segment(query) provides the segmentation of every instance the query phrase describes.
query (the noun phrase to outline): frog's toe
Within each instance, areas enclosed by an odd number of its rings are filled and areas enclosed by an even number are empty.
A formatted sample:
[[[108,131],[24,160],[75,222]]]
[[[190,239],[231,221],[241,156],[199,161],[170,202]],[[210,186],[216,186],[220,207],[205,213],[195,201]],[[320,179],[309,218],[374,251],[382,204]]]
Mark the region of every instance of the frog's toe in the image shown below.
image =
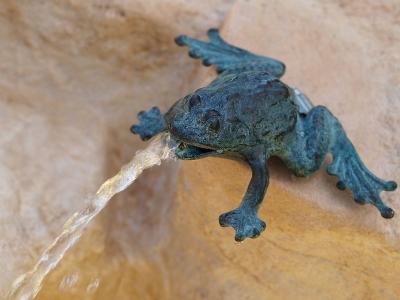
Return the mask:
[[[137,125],[132,125],[130,129],[130,131],[134,134],[138,134],[143,141],[145,141],[151,138],[154,134],[152,130],[147,128],[143,126]]]
[[[219,218],[219,222],[222,227],[226,227],[230,226],[234,228],[236,233],[235,238],[236,241],[242,241],[246,238],[256,238],[265,230],[266,226],[265,222],[258,218],[255,212],[251,210],[247,210],[240,208],[231,211],[223,214]]]
[[[339,180],[336,185],[339,190],[350,189],[353,193],[355,201],[360,204],[372,204],[378,209],[382,217],[388,219],[392,218],[395,214],[394,210],[385,204],[380,197],[380,193],[383,191],[393,191],[398,187],[395,181],[387,181],[379,178],[366,168],[352,145],[348,143],[347,145],[343,146],[343,143],[333,148],[333,160],[327,170],[328,174],[337,176]]]

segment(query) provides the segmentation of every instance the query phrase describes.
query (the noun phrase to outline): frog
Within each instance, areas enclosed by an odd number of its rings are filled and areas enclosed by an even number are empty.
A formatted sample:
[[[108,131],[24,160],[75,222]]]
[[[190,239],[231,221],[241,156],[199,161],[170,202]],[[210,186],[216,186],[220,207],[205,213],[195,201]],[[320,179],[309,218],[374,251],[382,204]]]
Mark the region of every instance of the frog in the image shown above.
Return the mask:
[[[327,167],[328,174],[339,178],[336,185],[339,190],[350,189],[357,204],[373,204],[383,217],[389,219],[395,215],[394,210],[385,204],[380,197],[381,191],[394,191],[397,187],[397,183],[391,180],[387,181],[376,176],[366,167],[340,122],[326,106],[314,106],[308,97],[298,89],[285,84],[281,79],[287,69],[284,63],[274,58],[255,54],[247,50],[231,45],[220,36],[218,29],[209,29],[207,42],[184,35],[179,36],[175,39],[176,45],[188,47],[190,57],[201,60],[204,66],[215,66],[217,77],[206,86],[200,88],[178,100],[167,112],[162,113],[158,107],[153,107],[148,111],[142,111],[138,113],[139,123],[131,127],[132,133],[139,135],[142,140],[147,140],[163,132],[167,132],[175,142],[174,155],[181,160],[194,160],[209,157],[220,157],[243,161],[250,166],[252,175],[246,191],[238,207],[219,216],[219,224],[224,227],[232,227],[235,231],[235,241],[242,241],[247,238],[256,238],[265,230],[266,224],[258,215],[259,208],[265,196],[269,183],[268,160],[272,157],[278,157],[296,177],[309,177],[322,167],[330,154],[331,160]]]

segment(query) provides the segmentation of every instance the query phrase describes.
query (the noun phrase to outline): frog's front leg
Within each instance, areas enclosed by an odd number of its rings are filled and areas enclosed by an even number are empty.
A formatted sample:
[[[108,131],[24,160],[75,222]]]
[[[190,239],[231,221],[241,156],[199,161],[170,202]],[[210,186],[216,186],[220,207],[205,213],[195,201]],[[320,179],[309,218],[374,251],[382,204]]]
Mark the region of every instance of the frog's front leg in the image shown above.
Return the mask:
[[[261,232],[265,230],[266,225],[265,222],[258,218],[257,213],[260,205],[263,200],[268,185],[269,179],[267,164],[267,155],[263,146],[259,146],[258,149],[251,149],[251,152],[245,154],[245,157],[251,168],[252,172],[252,177],[245,195],[239,207],[229,212],[222,214],[219,218],[220,225],[224,227],[230,226],[234,228],[236,232],[235,237],[235,241],[241,241],[248,237],[255,238],[259,236]]]
[[[142,111],[138,113],[139,124],[134,124],[136,125],[131,126],[131,132],[135,134],[139,134],[142,140],[147,140],[160,133],[167,129],[167,124],[165,119],[165,115],[161,113],[158,107],[152,107],[148,112]]]

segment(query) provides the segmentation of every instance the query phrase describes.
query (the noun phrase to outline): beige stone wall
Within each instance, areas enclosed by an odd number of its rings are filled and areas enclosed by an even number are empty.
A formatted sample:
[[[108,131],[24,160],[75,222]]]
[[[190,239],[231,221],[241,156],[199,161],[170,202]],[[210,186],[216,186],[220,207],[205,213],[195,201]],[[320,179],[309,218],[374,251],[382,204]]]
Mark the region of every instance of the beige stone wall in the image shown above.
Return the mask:
[[[400,152],[399,132],[400,120],[400,42],[399,7],[397,0],[352,2],[348,1],[264,1],[260,0],[240,1],[209,0],[205,1],[105,0],[16,1],[5,0],[0,2],[0,129],[0,271],[0,299],[5,296],[13,279],[33,265],[43,250],[58,233],[67,217],[85,205],[83,200],[145,144],[129,133],[129,127],[135,121],[137,112],[156,104],[165,109],[186,92],[208,82],[214,76],[213,71],[188,58],[184,50],[173,45],[173,37],[181,33],[202,37],[209,27],[221,27],[223,36],[230,42],[256,52],[282,59],[287,65],[286,83],[300,87],[316,104],[327,105],[341,120],[368,166],[379,176],[399,182]],[[219,228],[218,215],[238,205],[251,174],[245,165],[221,159],[206,159],[192,162],[170,163],[145,173],[135,185],[114,199],[94,222],[78,244],[46,280],[38,299],[372,299],[396,299],[400,297],[399,277],[400,273],[400,216],[384,221],[373,207],[355,205],[350,194],[334,189],[335,180],[322,171],[307,179],[294,178],[278,161],[271,161],[271,185],[260,213],[267,223],[267,229],[260,238],[239,244],[233,241],[233,229]],[[386,201],[400,213],[399,192],[383,195]]]

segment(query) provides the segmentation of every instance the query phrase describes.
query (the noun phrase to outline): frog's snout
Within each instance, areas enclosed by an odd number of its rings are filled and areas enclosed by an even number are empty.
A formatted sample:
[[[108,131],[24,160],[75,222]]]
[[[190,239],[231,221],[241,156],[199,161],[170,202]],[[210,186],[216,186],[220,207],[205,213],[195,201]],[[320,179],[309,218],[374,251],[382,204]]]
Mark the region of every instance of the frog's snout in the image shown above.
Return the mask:
[[[176,136],[174,137],[179,137],[181,134],[178,124],[175,120],[175,118],[171,120],[170,121],[168,125],[169,133],[170,131],[171,135]]]
[[[179,105],[175,105],[168,113],[167,121],[168,123],[168,129],[171,134],[177,138],[181,139],[185,139],[186,136],[189,140],[191,135],[195,130],[195,119],[193,115],[192,117],[185,106],[186,105],[180,105],[180,102]]]
[[[183,113],[173,113],[168,119],[168,129],[172,136],[176,138],[181,139],[186,136],[191,129],[186,123],[185,116]]]

